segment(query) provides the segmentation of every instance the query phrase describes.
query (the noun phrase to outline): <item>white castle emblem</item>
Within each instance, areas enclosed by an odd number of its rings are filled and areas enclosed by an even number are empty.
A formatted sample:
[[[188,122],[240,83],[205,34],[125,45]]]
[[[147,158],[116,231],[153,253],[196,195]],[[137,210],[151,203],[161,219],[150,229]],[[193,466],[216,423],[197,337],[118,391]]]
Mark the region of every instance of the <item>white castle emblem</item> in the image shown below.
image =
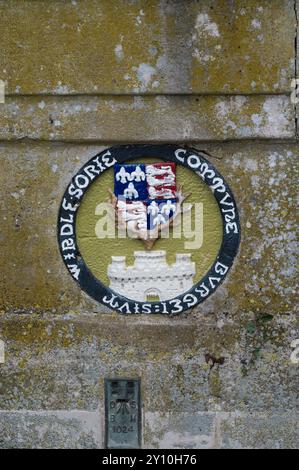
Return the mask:
[[[166,251],[134,251],[135,263],[130,266],[126,266],[126,256],[112,256],[111,263],[108,267],[108,275],[110,282],[109,287],[121,295],[138,301],[167,300],[175,297],[183,293],[192,288],[194,283],[193,278],[196,272],[195,264],[191,259],[191,254],[176,254],[176,261],[172,264],[168,264],[166,260]]]

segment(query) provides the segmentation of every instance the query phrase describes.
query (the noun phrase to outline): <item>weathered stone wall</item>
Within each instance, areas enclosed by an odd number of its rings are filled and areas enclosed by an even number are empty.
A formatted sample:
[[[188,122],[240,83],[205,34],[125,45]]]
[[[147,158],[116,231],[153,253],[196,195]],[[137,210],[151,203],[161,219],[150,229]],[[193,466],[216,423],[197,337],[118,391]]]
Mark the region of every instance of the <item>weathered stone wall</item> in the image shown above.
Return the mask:
[[[296,408],[298,404],[298,366],[291,361],[291,341],[299,337],[296,311],[295,230],[296,164],[299,155],[296,109],[290,98],[292,78],[296,77],[297,2],[289,0],[231,1],[155,0],[0,1],[3,34],[1,45],[1,79],[6,80],[6,100],[0,105],[1,213],[0,339],[5,343],[5,363],[0,365],[0,447],[103,447],[103,378],[112,375],[142,377],[143,446],[149,448],[298,447]],[[85,161],[104,148],[117,142],[182,142],[210,152],[212,161],[230,184],[239,207],[243,231],[240,252],[230,275],[212,297],[195,309],[178,317],[140,316],[125,317],[107,310],[87,297],[72,280],[61,261],[56,240],[56,222],[59,203],[69,179]],[[204,358],[207,353],[225,361],[211,368]]]

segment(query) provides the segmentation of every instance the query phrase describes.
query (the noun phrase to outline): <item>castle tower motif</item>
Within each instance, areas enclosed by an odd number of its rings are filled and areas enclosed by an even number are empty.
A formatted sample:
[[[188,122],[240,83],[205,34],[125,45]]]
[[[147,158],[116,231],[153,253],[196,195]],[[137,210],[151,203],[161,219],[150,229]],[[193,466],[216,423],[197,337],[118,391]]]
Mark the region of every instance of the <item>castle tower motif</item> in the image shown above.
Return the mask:
[[[196,272],[195,264],[191,259],[191,254],[176,254],[176,261],[172,264],[168,264],[166,260],[166,252],[161,250],[159,251],[134,251],[135,263],[130,266],[126,266],[126,256],[112,256],[111,262],[108,268],[108,275],[110,282],[110,288],[120,294],[138,301],[167,300],[175,297],[189,290],[194,285],[193,278]]]

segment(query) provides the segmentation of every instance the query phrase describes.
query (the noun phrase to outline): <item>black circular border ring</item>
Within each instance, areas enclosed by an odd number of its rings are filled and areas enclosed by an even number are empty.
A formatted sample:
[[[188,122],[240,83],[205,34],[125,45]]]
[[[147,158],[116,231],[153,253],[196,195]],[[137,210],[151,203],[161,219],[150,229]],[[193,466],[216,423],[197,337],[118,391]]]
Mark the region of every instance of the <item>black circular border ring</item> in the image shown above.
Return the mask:
[[[72,179],[63,196],[58,217],[58,241],[61,255],[66,266],[72,276],[90,297],[112,309],[124,314],[148,314],[152,313],[176,315],[199,304],[210,296],[223,281],[234,261],[240,242],[240,224],[237,207],[231,190],[221,175],[205,157],[204,153],[188,147],[169,144],[155,145],[132,144],[115,146],[102,151],[89,160],[77,173]],[[211,189],[217,201],[221,214],[223,226],[223,238],[219,252],[212,266],[203,278],[189,290],[175,298],[166,301],[152,302],[145,302],[135,301],[120,295],[106,286],[91,273],[80,254],[76,239],[76,213],[83,197],[92,182],[106,170],[116,163],[122,163],[133,159],[153,157],[180,164],[196,172]]]

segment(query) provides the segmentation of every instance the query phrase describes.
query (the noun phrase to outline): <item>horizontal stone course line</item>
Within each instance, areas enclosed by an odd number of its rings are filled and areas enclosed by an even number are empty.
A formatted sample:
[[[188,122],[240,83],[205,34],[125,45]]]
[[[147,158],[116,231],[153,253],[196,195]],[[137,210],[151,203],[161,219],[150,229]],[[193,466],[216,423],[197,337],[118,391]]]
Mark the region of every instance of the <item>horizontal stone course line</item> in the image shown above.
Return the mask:
[[[288,144],[297,143],[299,139],[299,132],[295,137],[287,138],[261,138],[231,139],[222,140],[218,139],[209,140],[199,139],[191,142],[198,144],[211,144],[222,145],[235,143],[240,145],[245,144],[267,144],[271,145],[282,144]],[[51,145],[55,144],[67,145],[71,144],[84,146],[89,145],[98,145],[102,146],[104,145],[102,140],[93,139],[85,140],[78,140],[74,139],[68,140],[32,139],[25,137],[24,138],[8,140],[0,139],[0,145],[19,144],[40,144]],[[143,140],[135,140],[134,143],[140,144],[144,143],[149,144],[179,144],[190,145],[189,140],[178,139],[157,140],[159,139],[151,140]],[[106,146],[111,146],[121,144],[128,144],[132,143],[132,140],[113,140]],[[212,156],[214,158],[218,158],[213,156]]]
[[[175,139],[176,140],[140,140],[133,143],[139,143],[154,144],[158,145],[171,143],[181,145],[181,143],[190,147],[194,146],[205,145],[227,146],[232,145],[265,145],[270,147],[274,145],[287,145],[296,144],[299,139],[299,133],[298,136],[290,138],[251,138],[241,139],[211,140],[207,140],[183,141]],[[91,139],[87,141],[83,140],[78,141],[76,140],[59,140],[33,139],[25,137],[24,138],[8,140],[0,139],[0,146],[15,146],[20,149],[23,145],[42,146],[49,146],[55,149],[56,148],[66,146],[84,147],[85,148],[97,146],[105,147],[105,148],[120,144],[129,144],[132,142],[127,140],[121,141],[110,141],[108,144],[106,141],[98,140],[93,140]],[[207,156],[207,158],[213,158],[216,166],[217,160],[220,160],[224,157],[219,157],[216,155]],[[200,147],[195,150],[201,151]]]
[[[109,97],[113,98],[118,97],[151,97],[153,98],[161,96],[172,97],[186,97],[223,96],[227,97],[242,96],[248,96],[252,97],[257,96],[286,96],[291,95],[292,91],[293,90],[287,89],[285,91],[277,92],[273,91],[255,92],[248,91],[244,92],[239,91],[233,92],[218,91],[208,92],[184,91],[186,92],[167,92],[167,91],[158,93],[136,92],[130,93],[125,91],[121,92],[101,92],[97,93],[89,92],[83,92],[79,93],[73,92],[63,93],[55,92],[51,93],[47,92],[43,93],[42,92],[36,93],[5,93],[5,98],[12,98],[51,97],[63,98],[72,97],[80,98],[89,97],[102,97],[106,98]]]
[[[0,324],[15,323],[15,322],[20,325],[29,320],[30,322],[35,321],[43,323],[61,323],[62,325],[69,322],[79,324],[94,324],[98,326],[99,313],[97,313],[91,318],[83,314],[82,317],[75,315],[72,317],[65,315],[61,315],[57,316],[52,314],[50,318],[48,316],[45,318],[37,318],[37,314],[7,314],[0,318]],[[168,327],[176,327],[178,323],[180,327],[187,326],[194,327],[194,322],[190,319],[189,321],[181,318],[178,320],[174,317],[170,319],[167,317],[159,316],[159,321],[155,321],[155,317],[151,318],[150,320],[140,316],[136,320],[136,315],[134,318],[128,317],[111,316],[111,313],[105,313],[106,319],[109,315],[109,320],[119,326],[122,321],[125,325],[130,318],[134,325],[138,324],[144,326],[152,326],[156,324],[160,326],[166,325]],[[214,321],[209,322],[208,318],[203,320],[205,325],[214,325]],[[18,318],[10,319],[11,315],[15,315]]]
[[[0,415],[9,413],[10,414],[19,414],[23,413],[35,415],[40,414],[45,414],[51,415],[60,414],[64,416],[73,414],[74,413],[78,414],[78,416],[91,415],[91,416],[96,415],[100,415],[101,417],[101,413],[99,409],[96,409],[92,411],[91,410],[79,409],[38,409],[34,410],[30,409],[24,409],[8,410],[0,409]]]
[[[74,97],[65,97],[58,100],[54,97],[36,98],[9,98],[2,106],[2,114],[0,118],[0,140],[7,141],[22,139],[45,140],[56,142],[66,141],[75,142],[79,141],[92,142],[99,141],[128,142],[179,141],[183,142],[239,140],[246,139],[296,139],[295,111],[289,96],[279,96],[237,96],[223,97],[207,96],[195,97],[191,96],[125,97],[116,97],[112,99],[101,97],[86,97],[79,100]]]
[[[0,414],[29,414],[36,415],[40,414],[49,415],[54,415],[59,414],[63,416],[74,414],[78,414],[78,416],[90,415],[91,416],[97,415],[101,417],[102,415],[100,407],[92,411],[87,409],[38,409],[36,410],[26,409],[8,410],[0,409]],[[209,415],[213,416],[217,415],[218,417],[229,418],[233,417],[240,418],[248,417],[265,418],[273,416],[273,410],[267,410],[260,412],[254,412],[254,415],[250,413],[246,412],[237,409],[233,411],[220,411],[216,409],[215,410],[197,411],[194,412],[195,415],[202,416]],[[275,413],[276,416],[289,417],[289,413],[294,412],[294,408],[287,408],[283,412],[279,412]],[[170,412],[168,411],[164,414],[178,416],[183,415],[187,415],[190,413],[187,411],[177,411],[175,410]],[[152,415],[156,414],[156,412],[144,410],[145,415]],[[157,412],[158,414],[161,412]]]

